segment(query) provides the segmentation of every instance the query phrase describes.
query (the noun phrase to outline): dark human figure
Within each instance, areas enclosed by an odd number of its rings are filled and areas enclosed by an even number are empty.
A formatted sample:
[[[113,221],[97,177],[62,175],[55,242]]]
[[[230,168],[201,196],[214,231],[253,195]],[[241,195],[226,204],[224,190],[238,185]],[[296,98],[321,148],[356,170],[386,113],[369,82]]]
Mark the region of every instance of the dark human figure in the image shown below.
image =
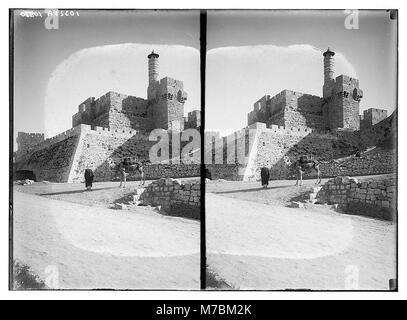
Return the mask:
[[[205,178],[211,180],[212,180],[212,177],[211,172],[207,167],[205,170]]]
[[[85,169],[85,174],[84,172],[85,180],[85,186],[87,190],[91,190],[94,177],[93,171],[90,169]]]
[[[126,185],[126,177],[127,175],[125,166],[123,162],[122,161],[119,165],[118,170],[119,171],[120,183],[119,187],[125,187]]]
[[[261,181],[263,188],[267,188],[269,183],[270,173],[270,172],[269,168],[265,167],[262,167],[261,170]]]

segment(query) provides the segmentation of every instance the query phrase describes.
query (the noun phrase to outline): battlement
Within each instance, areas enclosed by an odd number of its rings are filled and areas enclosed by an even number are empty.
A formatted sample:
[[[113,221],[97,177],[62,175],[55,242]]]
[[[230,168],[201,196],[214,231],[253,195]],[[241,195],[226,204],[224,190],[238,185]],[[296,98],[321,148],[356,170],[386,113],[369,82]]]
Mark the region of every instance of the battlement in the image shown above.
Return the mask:
[[[72,136],[86,133],[87,134],[92,134],[99,135],[116,137],[129,139],[137,135],[138,138],[148,140],[149,134],[128,128],[124,129],[112,129],[104,127],[94,126],[84,124],[80,124],[61,133],[53,137],[47,139],[37,144],[31,149],[29,153],[17,155],[16,161],[18,161],[25,156],[33,152],[41,150],[47,148]]]
[[[86,125],[80,125],[73,128],[71,128],[53,137],[46,139],[41,142],[37,144],[31,149],[29,153],[22,154],[17,156],[15,161],[19,161],[30,155],[32,153],[46,148],[54,144],[64,140],[74,135],[79,135],[81,131],[84,127]]]
[[[148,139],[149,135],[149,134],[142,131],[134,130],[129,128],[117,129],[95,126],[83,125],[82,128],[81,132],[86,132],[86,133],[99,135],[126,138],[128,139],[133,137],[136,135],[140,137],[143,137]]]
[[[248,113],[248,125],[258,122],[264,123],[268,126],[272,124],[281,126],[294,127],[302,127],[300,126],[311,127],[317,129],[321,129],[325,127],[323,122],[322,111],[323,99],[318,96],[286,89],[271,97],[267,94],[257,101],[255,102],[253,110]]]
[[[18,149],[16,153],[16,157],[18,157],[31,151],[35,146],[43,141],[44,141],[44,134],[42,133],[34,133],[18,132],[17,136],[16,141],[18,145]]]
[[[18,132],[18,137],[22,138],[22,137],[26,138],[30,138],[37,139],[35,138],[41,139],[39,138],[44,138],[44,134],[42,133],[30,133],[22,132]]]
[[[201,125],[201,114],[200,110],[194,110],[190,112],[189,111],[187,117],[184,117],[184,127],[185,129],[190,128],[199,128]]]
[[[387,118],[388,116],[387,110],[374,108],[370,108],[366,110],[364,110],[362,115],[360,115],[360,126],[361,130],[365,130],[371,128],[376,124]]]
[[[340,97],[347,98],[353,98],[358,101],[363,97],[363,92],[359,88],[359,79],[353,78],[343,74],[338,76],[334,79],[332,79],[324,84],[323,95],[324,98],[329,101],[337,97],[342,98]]]
[[[290,135],[301,136],[305,136],[311,133],[315,134],[324,135],[331,135],[331,133],[329,130],[317,129],[306,127],[290,127],[274,125],[270,125],[265,131],[270,132],[272,132],[280,134]]]
[[[387,110],[383,109],[374,108],[370,108],[368,109],[363,111],[363,119],[373,118],[371,119],[376,122],[372,124],[374,124],[377,123],[386,118],[388,113]]]

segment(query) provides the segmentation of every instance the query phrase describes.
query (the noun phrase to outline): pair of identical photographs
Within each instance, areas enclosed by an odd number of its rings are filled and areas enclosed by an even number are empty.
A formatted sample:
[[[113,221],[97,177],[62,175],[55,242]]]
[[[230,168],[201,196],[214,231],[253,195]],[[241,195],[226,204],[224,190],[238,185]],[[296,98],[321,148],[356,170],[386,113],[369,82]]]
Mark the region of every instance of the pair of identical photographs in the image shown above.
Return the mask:
[[[128,290],[397,290],[397,81],[398,23],[396,10],[248,10],[236,11],[96,10],[10,10],[10,67],[12,126],[11,133],[10,290],[105,289]]]

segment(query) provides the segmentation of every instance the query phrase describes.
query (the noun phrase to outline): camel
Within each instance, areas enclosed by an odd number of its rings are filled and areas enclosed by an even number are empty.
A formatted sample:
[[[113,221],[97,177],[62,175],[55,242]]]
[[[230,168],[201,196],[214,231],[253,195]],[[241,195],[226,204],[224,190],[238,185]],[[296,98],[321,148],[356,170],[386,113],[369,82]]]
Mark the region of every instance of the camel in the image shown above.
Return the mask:
[[[296,185],[302,185],[303,177],[303,173],[306,172],[310,172],[314,170],[316,171],[317,177],[316,184],[320,184],[321,182],[320,170],[319,166],[319,162],[313,159],[306,156],[301,156],[300,159],[295,162],[295,167],[297,174],[297,180]]]
[[[314,160],[312,156],[311,157],[305,156],[301,156],[299,160],[298,160],[293,163],[287,159],[285,159],[285,162],[290,165],[291,165],[291,168],[295,170],[297,177],[296,186],[301,186],[303,181],[303,173],[308,172],[315,170],[317,174],[317,179],[316,184],[320,184],[321,182],[320,169],[319,165],[320,165],[318,161]]]
[[[141,184],[144,185],[145,183],[145,176],[144,172],[143,163],[135,158],[127,157],[120,161],[117,167],[117,171],[119,172],[120,176],[120,187],[121,187],[123,183],[124,188],[126,184],[126,177],[129,171],[132,172],[139,172],[141,177]]]

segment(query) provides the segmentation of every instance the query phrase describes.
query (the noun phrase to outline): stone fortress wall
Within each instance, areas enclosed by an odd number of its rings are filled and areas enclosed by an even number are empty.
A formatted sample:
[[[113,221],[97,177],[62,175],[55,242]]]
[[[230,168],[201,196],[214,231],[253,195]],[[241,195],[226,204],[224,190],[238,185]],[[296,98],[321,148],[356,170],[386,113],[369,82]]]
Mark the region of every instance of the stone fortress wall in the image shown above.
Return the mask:
[[[267,126],[274,125],[288,127],[307,127],[311,128],[326,129],[323,120],[322,112],[323,98],[316,96],[288,90],[284,90],[271,98],[269,95],[264,96],[254,104],[254,109],[248,115],[248,126],[258,122],[266,123]]]
[[[16,153],[14,169],[18,171],[32,171],[38,180],[46,180],[60,182],[82,182],[85,168],[94,169],[96,182],[114,179],[117,174],[115,167],[124,157],[136,157],[141,160],[149,160],[149,151],[156,141],[149,141],[150,131],[156,128],[179,131],[183,130],[186,122],[188,128],[200,128],[200,110],[191,111],[184,119],[184,104],[187,99],[187,94],[183,89],[183,82],[178,80],[167,77],[159,80],[158,59],[158,54],[153,52],[148,56],[149,80],[146,99],[114,92],[109,92],[97,99],[90,97],[80,104],[77,113],[72,116],[72,128],[51,138],[44,140],[44,134],[31,134],[19,133],[19,149]],[[176,177],[200,175],[200,168],[195,165],[177,165],[153,164],[146,166],[145,170],[147,178],[157,178],[161,176],[172,176]]]
[[[351,156],[387,139],[394,140],[396,136],[396,122],[382,110],[372,108],[365,111],[363,117],[359,117],[359,103],[363,94],[359,88],[359,81],[343,75],[333,78],[333,52],[329,50],[324,53],[324,76],[323,97],[285,90],[272,97],[265,95],[254,104],[254,110],[249,113],[247,127],[230,135],[230,140],[215,134],[209,162],[205,159],[206,167],[213,177],[237,180],[259,179],[260,167],[265,166],[271,168],[272,179],[286,179],[292,176],[286,161],[297,161],[299,156],[312,154],[321,164],[321,173],[325,176],[394,172],[396,167],[395,152],[387,152],[380,148],[368,155],[358,158]],[[184,118],[183,105],[187,97],[182,81],[169,78],[158,79],[158,55],[152,52],[149,56],[149,82],[146,99],[110,92],[97,99],[93,97],[87,99],[79,107],[79,112],[72,117],[73,128],[47,140],[40,136],[27,139],[31,152],[16,152],[16,170],[34,170],[38,177],[46,177],[51,181],[61,181],[78,182],[83,180],[83,171],[87,168],[94,169],[97,182],[116,178],[115,165],[122,157],[135,156],[142,160],[148,158],[148,152],[155,142],[148,140],[148,129],[157,126],[167,130],[175,130],[200,127],[200,111],[192,111]],[[159,165],[146,166],[146,178],[156,178],[162,175],[172,177],[200,175],[200,165]],[[69,157],[69,165],[63,161],[63,169],[59,170],[55,164],[54,175],[49,166],[38,164],[41,159],[55,159],[54,163],[62,163],[57,160],[58,155]],[[54,145],[69,139],[68,154],[60,153],[52,155]],[[229,150],[237,150],[243,146],[245,150],[244,160],[233,153],[231,162]],[[256,132],[250,139],[246,132],[251,129]],[[342,162],[337,159],[347,158]],[[221,158],[214,161],[219,154]]]
[[[79,139],[79,135],[70,135],[61,140],[55,140],[55,142],[51,144],[43,144],[42,148],[37,148],[27,155],[20,158],[16,164],[15,171],[25,170],[34,172],[37,181],[42,181],[67,182],[70,172],[74,154],[78,144]]]
[[[193,128],[197,128],[198,130],[201,126],[201,116],[200,111],[196,110],[194,110],[190,112],[189,111],[187,117],[184,118],[184,129]]]
[[[149,140],[147,133],[128,129],[110,129],[102,127],[94,127],[82,124],[56,136],[46,140],[35,146],[34,151],[19,158],[16,164],[16,170],[33,170],[37,179],[58,182],[84,182],[84,169],[89,168],[93,170],[95,175],[95,181],[109,181],[117,177],[116,165],[122,158],[136,156],[142,160],[148,160],[150,147],[158,142]],[[156,179],[162,177],[186,177],[199,176],[201,168],[199,164],[150,164],[145,166],[145,174],[147,179]],[[140,178],[130,176],[129,180]]]
[[[36,145],[43,142],[45,138],[44,139],[44,134],[40,133],[32,133],[18,132],[17,138],[16,140],[18,145],[18,149],[15,156],[20,157],[24,155],[33,151],[35,145]]]
[[[245,163],[240,159],[236,159],[236,164],[241,168],[235,171],[234,179],[243,179],[248,180],[260,178],[260,168],[264,166],[271,168],[271,179],[286,179],[294,176],[288,164],[297,161],[301,155],[313,155],[314,159],[321,163],[321,172],[324,177],[329,177],[341,174],[353,175],[358,174],[373,174],[395,172],[396,168],[396,161],[395,142],[397,135],[397,121],[392,121],[397,112],[388,118],[386,110],[372,108],[365,110],[363,116],[359,116],[359,103],[364,94],[359,88],[359,80],[345,75],[340,75],[334,78],[334,52],[328,49],[324,54],[324,83],[321,97],[288,90],[284,90],[274,96],[266,95],[254,103],[253,110],[248,113],[246,130],[250,129],[255,131],[253,146],[247,147],[249,143],[247,136],[243,138],[246,146],[246,154]],[[213,172],[217,166],[217,176],[223,176],[221,171],[225,170],[225,176],[230,176],[231,167],[225,167],[227,150],[242,145],[241,136],[238,131],[230,136],[235,136],[235,142],[226,142],[226,137],[217,137],[218,145],[215,149],[223,148],[223,162],[218,162],[210,168]],[[382,145],[369,153],[359,157],[354,156],[366,151],[369,147],[373,147],[382,144]]]
[[[206,166],[215,177],[233,180],[260,180],[260,167],[268,167],[271,171],[271,179],[286,179],[295,178],[295,173],[289,164],[295,162],[302,155],[312,155],[320,163],[321,177],[333,177],[339,175],[361,175],[382,174],[395,172],[397,168],[397,155],[393,143],[396,138],[394,131],[395,122],[389,123],[393,115],[374,126],[367,132],[340,130],[319,130],[303,127],[285,127],[274,125],[267,127],[265,123],[255,123],[244,130],[251,131],[251,135],[255,138],[249,142],[249,134],[243,135],[239,132],[230,135],[229,143],[224,142],[227,137],[217,137],[218,149],[212,149],[212,160],[216,159],[214,153],[221,148],[223,153],[223,158],[221,163]],[[235,157],[235,164],[228,163],[226,154],[228,150],[237,150],[239,144],[245,146],[245,163]],[[315,177],[315,172],[304,173],[304,177]],[[249,143],[253,146],[248,147]]]
[[[368,108],[370,109],[364,110],[363,115],[360,116],[360,129],[363,130],[367,130],[371,128],[376,124],[380,122],[388,117],[387,110],[372,108]]]
[[[97,99],[90,97],[80,104],[77,113],[72,116],[72,128],[51,138],[44,140],[44,134],[33,134],[19,133],[18,138],[19,147],[16,155],[14,169],[18,171],[32,171],[38,180],[46,180],[60,182],[82,182],[85,168],[94,170],[96,181],[114,180],[117,175],[116,166],[125,157],[136,157],[140,160],[144,161],[149,159],[149,149],[158,142],[149,140],[150,131],[156,128],[179,131],[183,130],[185,124],[190,128],[200,128],[200,110],[189,111],[188,116],[184,118],[184,104],[187,99],[187,94],[183,89],[183,82],[178,80],[167,77],[159,80],[159,71],[158,54],[153,52],[148,56],[149,76],[149,82],[147,90],[147,99],[110,91]],[[146,177],[155,179],[164,176],[181,177],[199,175],[202,167],[195,165],[150,164],[145,167]]]

